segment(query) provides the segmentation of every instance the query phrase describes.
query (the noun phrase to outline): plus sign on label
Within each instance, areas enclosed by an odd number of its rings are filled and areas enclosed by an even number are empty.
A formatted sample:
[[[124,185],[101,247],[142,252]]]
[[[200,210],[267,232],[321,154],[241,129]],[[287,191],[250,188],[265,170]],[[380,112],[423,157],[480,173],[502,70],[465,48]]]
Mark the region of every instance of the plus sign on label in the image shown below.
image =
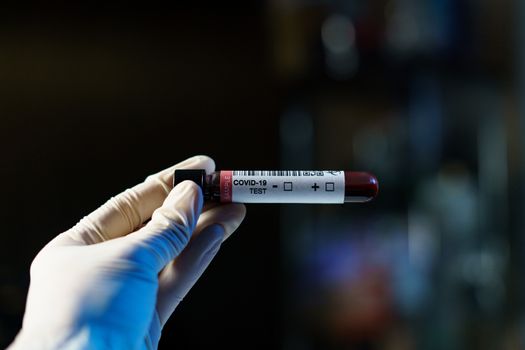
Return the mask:
[[[318,191],[316,190],[319,189],[319,185],[318,187],[317,183],[314,183],[314,185],[312,187],[314,191]]]

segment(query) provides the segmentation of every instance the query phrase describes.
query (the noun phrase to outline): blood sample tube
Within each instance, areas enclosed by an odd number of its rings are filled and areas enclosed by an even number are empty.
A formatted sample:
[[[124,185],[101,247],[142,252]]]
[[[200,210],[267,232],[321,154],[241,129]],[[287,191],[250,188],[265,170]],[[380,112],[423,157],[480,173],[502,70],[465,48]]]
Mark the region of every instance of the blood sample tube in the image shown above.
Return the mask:
[[[350,202],[367,202],[373,199],[378,194],[378,182],[375,176],[366,172],[342,171],[267,170],[224,170],[206,174],[205,170],[199,169],[179,169],[174,172],[174,186],[185,180],[195,181],[201,188],[205,200],[226,203],[305,203],[332,204]]]

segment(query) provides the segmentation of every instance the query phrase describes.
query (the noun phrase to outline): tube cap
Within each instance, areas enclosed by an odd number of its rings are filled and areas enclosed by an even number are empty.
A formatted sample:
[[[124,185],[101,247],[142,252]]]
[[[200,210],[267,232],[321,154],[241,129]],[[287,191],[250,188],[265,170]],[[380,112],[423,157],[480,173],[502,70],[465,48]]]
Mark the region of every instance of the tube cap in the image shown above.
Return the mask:
[[[204,193],[205,187],[204,189],[205,183],[206,171],[203,169],[178,169],[174,171],[173,182],[174,188],[178,184],[186,180],[189,180],[194,182],[200,187],[202,192]]]
[[[345,171],[345,202],[366,202],[371,200],[377,196],[379,187],[377,178],[373,175],[369,173],[365,172],[361,172]]]

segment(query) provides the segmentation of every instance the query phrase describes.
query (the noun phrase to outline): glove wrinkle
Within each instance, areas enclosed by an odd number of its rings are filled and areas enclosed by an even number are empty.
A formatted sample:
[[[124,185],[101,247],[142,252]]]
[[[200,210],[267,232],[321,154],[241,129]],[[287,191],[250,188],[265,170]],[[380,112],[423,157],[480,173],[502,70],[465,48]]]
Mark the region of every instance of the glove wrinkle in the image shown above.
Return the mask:
[[[153,229],[154,232],[147,233],[150,236],[144,239],[140,237],[138,240],[139,246],[145,248],[154,255],[157,261],[157,266],[161,268],[181,252],[187,244],[184,240],[185,233],[180,233],[185,230],[182,224],[172,223],[170,228],[160,227]]]
[[[138,244],[139,250],[146,250],[149,254],[153,254],[158,263],[157,267],[159,271],[179,254],[186,247],[194,229],[202,207],[202,196],[199,187],[193,183],[188,181],[178,185],[168,196],[163,205],[154,212],[150,221],[141,229],[130,235],[130,239],[134,239]],[[140,251],[135,254],[141,255]],[[185,203],[182,207],[180,203]]]
[[[158,175],[151,175],[147,177],[144,182],[147,183],[155,183],[161,187],[164,191],[166,196],[168,195],[172,188],[172,186],[163,181]]]
[[[108,239],[105,236],[101,227],[96,224],[96,221],[92,220],[91,215],[83,217],[68,233],[69,237],[78,242],[84,244],[94,244]],[[93,237],[97,236],[98,238]]]
[[[140,197],[134,187],[126,190],[121,194],[115,197],[113,197],[108,201],[108,205],[112,205],[126,220],[128,224],[128,232],[134,231],[145,219],[141,217],[141,213],[137,208],[140,202]]]

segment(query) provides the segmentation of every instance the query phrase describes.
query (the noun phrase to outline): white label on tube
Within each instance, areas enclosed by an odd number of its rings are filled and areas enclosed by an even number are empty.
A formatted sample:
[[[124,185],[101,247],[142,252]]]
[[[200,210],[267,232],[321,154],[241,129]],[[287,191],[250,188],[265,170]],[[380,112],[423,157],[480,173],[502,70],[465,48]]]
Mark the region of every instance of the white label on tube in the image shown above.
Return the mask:
[[[344,203],[345,186],[344,171],[305,171],[301,170],[287,171],[280,170],[272,171],[255,171],[232,171],[231,184],[231,188],[232,202],[247,203]]]

